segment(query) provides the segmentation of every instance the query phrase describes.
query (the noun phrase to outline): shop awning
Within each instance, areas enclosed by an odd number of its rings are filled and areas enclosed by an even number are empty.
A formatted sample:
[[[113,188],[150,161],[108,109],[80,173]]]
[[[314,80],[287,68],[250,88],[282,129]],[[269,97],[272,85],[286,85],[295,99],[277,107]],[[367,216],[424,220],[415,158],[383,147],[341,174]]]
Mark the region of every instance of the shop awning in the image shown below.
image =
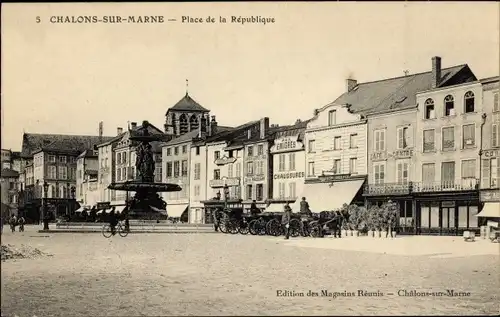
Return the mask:
[[[123,206],[114,206],[115,208],[115,213],[120,213],[124,211],[122,210],[124,210],[126,206],[122,205]]]
[[[89,208],[85,207],[87,206],[82,206],[76,210],[75,213],[80,213]]]
[[[178,218],[181,217],[181,216],[188,206],[187,204],[183,204],[175,205],[169,204],[166,209],[167,211],[168,217]]]
[[[309,205],[312,212],[318,213],[324,211],[336,210],[342,207],[343,204],[350,204],[357,193],[360,189],[364,182],[364,180],[353,180],[351,181],[345,181],[330,183],[325,183],[305,184],[303,192],[295,202],[296,203],[291,204],[292,211],[296,213],[300,211],[300,203],[303,197],[305,197]]]
[[[486,202],[482,210],[479,214],[475,215],[478,217],[496,217],[500,218],[500,202]]]
[[[267,207],[265,208],[265,212],[284,212],[284,204],[280,203],[272,203]]]

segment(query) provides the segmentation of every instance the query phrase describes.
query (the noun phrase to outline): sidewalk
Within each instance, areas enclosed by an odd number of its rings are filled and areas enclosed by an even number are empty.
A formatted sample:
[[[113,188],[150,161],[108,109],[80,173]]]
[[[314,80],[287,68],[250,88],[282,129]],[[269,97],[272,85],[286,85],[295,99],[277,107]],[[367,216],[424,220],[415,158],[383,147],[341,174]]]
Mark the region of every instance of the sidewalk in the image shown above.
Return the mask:
[[[475,242],[465,242],[461,236],[402,236],[395,238],[375,238],[362,236],[360,237],[326,238],[292,238],[288,240],[279,239],[280,242],[288,246],[329,249],[364,252],[384,254],[410,256],[428,256],[434,258],[445,258],[462,257],[478,255],[499,255],[500,251],[500,247],[498,243],[493,243],[488,239],[482,239],[478,237]]]

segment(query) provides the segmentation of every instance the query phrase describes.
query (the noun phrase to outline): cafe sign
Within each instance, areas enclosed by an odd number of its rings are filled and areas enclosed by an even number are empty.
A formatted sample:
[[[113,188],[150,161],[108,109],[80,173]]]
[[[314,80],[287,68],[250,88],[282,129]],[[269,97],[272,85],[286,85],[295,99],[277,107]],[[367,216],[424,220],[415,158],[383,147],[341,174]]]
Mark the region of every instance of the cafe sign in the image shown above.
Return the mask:
[[[334,175],[325,176],[323,175],[318,177],[324,182],[331,182],[335,181],[348,179],[352,177],[352,175],[350,174],[338,174]]]
[[[305,177],[305,173],[303,172],[286,172],[288,173],[284,173],[274,174],[273,178],[276,179],[286,179],[299,178],[303,178]]]
[[[500,152],[498,149],[493,149],[489,150],[486,150],[482,151],[482,157],[487,158],[494,158],[499,156],[499,152]]]
[[[270,152],[273,153],[287,152],[294,151],[303,150],[304,146],[302,142],[298,141],[298,135],[294,136],[292,136],[280,138],[275,140],[274,145],[271,147]]]
[[[223,156],[223,157],[216,159],[215,162],[216,165],[224,165],[228,164],[233,163],[237,160],[235,157],[229,157]]]
[[[262,181],[266,178],[265,177],[264,175],[254,175],[252,176],[246,176],[244,179],[245,183],[248,183]]]
[[[377,161],[386,160],[389,158],[398,159],[409,158],[413,157],[414,153],[414,149],[412,148],[408,148],[404,149],[400,149],[393,152],[377,152],[371,153],[370,157],[372,161]]]

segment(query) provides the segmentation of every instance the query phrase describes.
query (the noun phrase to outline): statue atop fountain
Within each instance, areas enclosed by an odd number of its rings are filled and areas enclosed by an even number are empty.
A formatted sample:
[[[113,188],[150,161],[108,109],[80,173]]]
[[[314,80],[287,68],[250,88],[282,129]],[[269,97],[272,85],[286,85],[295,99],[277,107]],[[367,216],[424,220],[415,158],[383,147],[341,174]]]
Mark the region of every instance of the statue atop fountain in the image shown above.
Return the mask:
[[[141,128],[133,135],[129,137],[130,140],[139,142],[136,151],[137,158],[136,163],[137,176],[134,180],[121,183],[113,183],[108,186],[109,189],[128,191],[135,191],[135,195],[131,201],[126,203],[130,214],[140,216],[145,214],[166,213],[166,204],[157,192],[165,192],[178,191],[182,190],[180,186],[176,184],[166,183],[156,183],[154,180],[155,162],[152,147],[150,143],[156,141],[162,141],[159,137],[150,134],[148,129],[149,125],[148,121],[143,121]]]

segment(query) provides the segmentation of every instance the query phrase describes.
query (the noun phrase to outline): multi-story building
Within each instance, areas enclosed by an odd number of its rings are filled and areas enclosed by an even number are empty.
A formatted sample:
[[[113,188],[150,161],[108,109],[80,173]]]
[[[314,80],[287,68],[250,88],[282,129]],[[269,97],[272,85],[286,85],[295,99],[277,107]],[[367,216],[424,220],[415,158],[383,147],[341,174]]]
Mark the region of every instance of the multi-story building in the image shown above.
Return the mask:
[[[480,155],[481,173],[480,200],[483,205],[480,215],[484,217],[500,217],[500,116],[499,93],[499,76],[494,77],[481,80],[483,92],[483,104],[484,120],[481,126],[481,151]]]
[[[189,216],[187,211],[189,207],[190,187],[190,175],[193,170],[189,168],[192,142],[200,135],[201,125],[200,129],[191,131],[166,143],[162,144],[162,162],[163,166],[162,179],[163,183],[176,183],[183,189],[177,192],[167,192],[162,194],[167,204],[167,212],[169,217],[176,218],[182,218],[183,221],[188,221]],[[197,173],[200,172],[198,167]]]
[[[107,189],[111,183],[119,183],[136,179],[137,172],[135,168],[136,158],[135,148],[138,142],[130,140],[130,136],[144,128],[144,123],[138,127],[137,122],[132,122],[128,130],[124,132],[122,127],[117,127],[117,136],[104,143],[97,145],[99,166],[98,171],[98,180],[99,202],[103,203],[107,203],[118,208],[124,208],[128,199],[134,195],[134,192],[119,191]],[[160,182],[162,173],[161,160],[161,152],[160,141],[151,142],[155,163],[155,181]],[[159,129],[147,122],[146,123],[149,134],[159,136],[163,139],[166,135]]]
[[[21,155],[21,171],[24,184],[24,200],[23,204],[26,217],[37,221],[41,214],[42,199],[46,197],[49,214],[54,217],[69,215],[77,206],[73,196],[76,190],[76,158],[87,149],[92,149],[95,145],[110,137],[96,136],[89,136],[42,134],[32,134],[24,133]]]
[[[217,126],[206,139],[199,140],[193,144],[191,158],[191,168],[194,172],[190,180],[191,193],[190,198],[191,214],[190,219],[196,222],[208,223],[212,221],[212,213],[215,208],[220,208],[227,206],[233,209],[244,210],[243,201],[245,197],[242,189],[245,185],[243,176],[252,176],[256,173],[248,174],[249,169],[245,170],[244,164],[250,162],[244,158],[248,154],[247,142],[251,142],[261,138],[261,129],[268,125],[269,119],[265,118],[259,121],[253,121],[235,128]],[[248,185],[252,185],[251,195],[258,194],[253,190],[254,182],[263,182],[263,180],[248,179]],[[253,151],[251,156],[255,158]],[[265,132],[262,136],[266,136]]]
[[[2,210],[1,217],[4,219],[8,219],[9,216],[14,215],[18,216],[19,193],[20,187],[18,180],[19,180],[19,172],[9,168],[3,168],[1,171],[0,181],[1,197],[1,204]]]
[[[418,92],[416,96],[417,110],[416,130],[415,173],[412,185],[412,191],[415,201],[415,233],[452,234],[460,234],[464,230],[478,228],[477,216],[479,205],[478,189],[479,181],[479,166],[480,134],[483,110],[482,105],[482,86],[468,66],[463,65],[446,69],[441,69],[441,59],[435,56],[432,60],[429,87]]]
[[[304,189],[298,197],[305,197],[309,204],[312,211],[317,212],[325,210],[335,210],[341,207],[344,203],[349,204],[353,202],[360,203],[361,195],[360,190],[367,176],[367,127],[365,114],[367,110],[366,98],[374,97],[365,92],[364,85],[358,85],[355,80],[347,79],[347,91],[333,102],[321,108],[314,111],[314,117],[308,122],[305,132],[306,154],[306,175]],[[294,212],[298,212],[300,200],[297,200],[291,207]]]
[[[306,169],[304,142],[305,130],[308,122],[298,120],[295,125],[281,127],[271,126],[271,130],[274,130],[272,145],[269,152],[272,158],[272,163],[269,167],[272,174],[269,185],[272,190],[268,201],[270,205],[266,207],[266,211],[283,211],[283,205],[286,203],[293,203],[299,198],[298,195],[303,192]]]
[[[98,150],[86,150],[77,157],[76,178],[76,199],[82,207],[91,207],[99,201],[98,181],[98,170],[99,166],[98,157]]]
[[[21,161],[20,152],[7,149],[2,149],[1,152],[1,161],[2,169],[11,169],[16,171],[19,172],[21,171]]]

